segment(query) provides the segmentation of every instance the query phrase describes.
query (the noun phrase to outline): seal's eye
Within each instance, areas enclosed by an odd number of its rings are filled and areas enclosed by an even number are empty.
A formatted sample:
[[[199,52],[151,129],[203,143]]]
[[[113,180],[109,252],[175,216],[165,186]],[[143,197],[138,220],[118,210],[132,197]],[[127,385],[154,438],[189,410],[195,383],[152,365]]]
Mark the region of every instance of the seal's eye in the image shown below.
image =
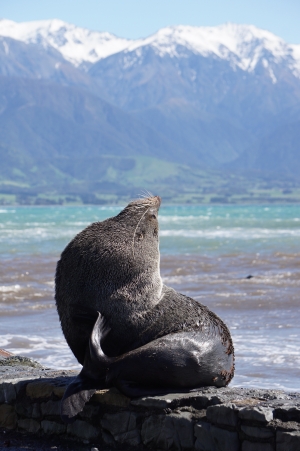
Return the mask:
[[[150,219],[157,219],[156,215],[155,214],[151,214],[150,217]]]

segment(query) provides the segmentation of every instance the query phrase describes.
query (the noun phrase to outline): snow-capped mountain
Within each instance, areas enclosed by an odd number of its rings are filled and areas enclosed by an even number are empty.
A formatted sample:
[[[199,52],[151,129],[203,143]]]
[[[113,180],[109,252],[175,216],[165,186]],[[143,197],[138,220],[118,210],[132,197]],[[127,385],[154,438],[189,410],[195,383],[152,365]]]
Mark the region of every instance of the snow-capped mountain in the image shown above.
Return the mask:
[[[288,44],[274,34],[251,25],[226,24],[215,27],[172,26],[164,28],[144,39],[131,40],[119,38],[109,33],[91,31],[57,20],[20,23],[0,19],[0,90],[3,94],[0,104],[0,142],[10,147],[13,136],[17,141],[13,144],[16,149],[26,148],[29,152],[51,154],[59,148],[62,156],[76,148],[88,155],[129,155],[132,148],[143,154],[146,147],[148,153],[175,163],[217,168],[226,167],[251,168],[281,172],[285,164],[287,173],[299,174],[300,149],[299,145],[300,91],[300,45]],[[99,96],[105,102],[99,108]],[[117,136],[112,145],[111,135]],[[102,132],[103,144],[98,138]]]
[[[287,44],[285,41],[268,31],[260,29],[252,25],[239,25],[230,23],[213,27],[172,26],[161,29],[156,33],[144,39],[131,40],[117,37],[110,33],[93,31],[76,26],[57,19],[19,23],[4,19],[0,23],[0,36],[4,36],[28,43],[34,43],[53,47],[60,52],[65,59],[78,66],[84,63],[94,63],[102,59],[122,51],[130,54],[134,53],[136,58],[144,47],[150,46],[159,56],[184,57],[184,50],[207,57],[211,56],[229,61],[233,68],[237,67],[248,72],[252,72],[260,61],[269,70],[270,76],[276,83],[276,78],[270,65],[270,58],[274,64],[279,64],[284,60],[295,76],[300,77],[300,45]]]
[[[123,38],[119,38],[108,32],[97,32],[82,28],[76,26],[57,19],[49,20],[26,22],[18,23],[10,20],[2,19],[0,22],[0,36],[9,37],[26,43],[39,44],[45,47],[49,46],[54,48],[59,51],[66,60],[77,66],[85,62],[92,63],[127,48],[131,41]]]
[[[194,53],[207,57],[212,55],[218,58],[225,60],[230,61],[233,67],[236,66],[245,71],[252,71],[260,60],[265,58],[266,53],[270,56],[278,63],[287,57],[290,59],[289,63],[289,67],[295,70],[300,77],[300,45],[291,45],[286,43],[280,38],[268,31],[260,29],[252,25],[241,25],[230,23],[213,27],[205,27],[179,26],[167,27],[160,30],[155,34],[145,39],[138,40],[130,44],[126,50],[128,52],[139,49],[150,44],[160,56],[168,55],[172,57],[185,57],[182,51],[182,47]]]

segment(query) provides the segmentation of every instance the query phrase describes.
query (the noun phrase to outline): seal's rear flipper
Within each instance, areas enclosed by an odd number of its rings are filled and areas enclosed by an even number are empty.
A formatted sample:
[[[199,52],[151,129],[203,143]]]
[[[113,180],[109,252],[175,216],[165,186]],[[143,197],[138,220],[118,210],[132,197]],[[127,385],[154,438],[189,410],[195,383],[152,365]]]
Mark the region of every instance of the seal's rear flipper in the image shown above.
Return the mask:
[[[90,338],[89,343],[89,347],[90,357],[92,361],[97,363],[97,366],[102,366],[106,368],[110,360],[104,353],[102,348],[103,344],[107,338],[108,334],[110,333],[111,329],[106,319],[97,311],[98,317],[93,328]]]
[[[92,361],[97,362],[97,366],[102,365],[106,367],[111,361],[107,354],[113,357],[121,355],[122,353],[123,344],[121,340],[117,340],[113,337],[110,325],[106,318],[99,313],[101,312],[97,312],[98,316],[93,328],[90,338],[89,342],[90,356]]]
[[[69,384],[65,392],[61,402],[61,416],[62,420],[66,423],[71,423],[75,421],[76,415],[82,411],[85,405],[96,391],[95,385],[95,381],[90,379],[85,376],[83,371]]]

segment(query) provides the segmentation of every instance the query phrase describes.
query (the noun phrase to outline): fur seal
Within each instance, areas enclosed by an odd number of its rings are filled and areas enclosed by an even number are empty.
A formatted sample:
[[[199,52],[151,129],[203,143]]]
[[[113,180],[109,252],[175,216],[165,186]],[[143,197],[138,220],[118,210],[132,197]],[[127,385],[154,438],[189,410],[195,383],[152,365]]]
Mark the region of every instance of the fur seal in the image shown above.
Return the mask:
[[[70,423],[98,388],[115,386],[128,397],[135,397],[182,391],[189,391],[205,386],[224,387],[230,382],[234,374],[234,349],[229,330],[219,317],[202,304],[164,285],[161,279],[158,228],[158,212],[161,202],[158,195],[132,202],[116,216],[101,222],[93,223],[77,235],[65,248],[57,265],[55,298],[63,332],[72,351],[83,367],[82,371],[68,387],[62,401],[61,412],[63,420]]]

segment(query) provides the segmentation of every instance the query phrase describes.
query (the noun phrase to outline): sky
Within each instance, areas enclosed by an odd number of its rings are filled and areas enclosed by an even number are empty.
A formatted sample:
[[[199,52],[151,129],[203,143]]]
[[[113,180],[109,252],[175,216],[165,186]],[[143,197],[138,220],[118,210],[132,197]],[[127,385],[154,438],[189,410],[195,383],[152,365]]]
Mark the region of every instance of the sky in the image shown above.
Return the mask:
[[[149,36],[162,27],[173,25],[213,26],[228,22],[244,24],[252,24],[268,30],[281,37],[289,43],[300,44],[300,0],[104,0],[0,0],[0,17],[13,20],[18,22],[36,20],[57,18],[90,29],[100,31],[108,31],[118,36],[133,39]]]

